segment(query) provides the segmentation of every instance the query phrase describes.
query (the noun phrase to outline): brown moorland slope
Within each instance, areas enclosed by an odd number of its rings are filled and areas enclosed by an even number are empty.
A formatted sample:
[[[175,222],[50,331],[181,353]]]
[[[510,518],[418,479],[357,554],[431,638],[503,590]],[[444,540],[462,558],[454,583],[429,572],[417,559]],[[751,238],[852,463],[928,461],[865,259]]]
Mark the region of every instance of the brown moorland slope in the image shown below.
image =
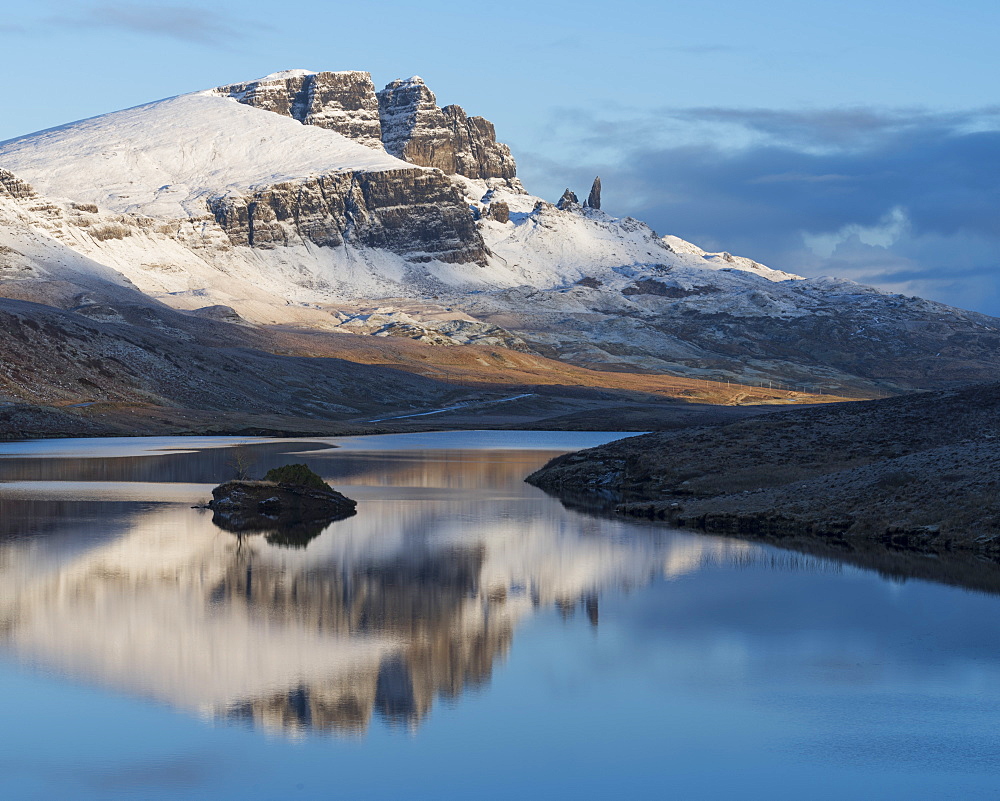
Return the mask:
[[[846,400],[845,396],[807,393],[777,387],[758,387],[734,383],[651,373],[612,372],[585,368],[535,354],[481,345],[434,346],[402,338],[380,337],[283,329],[272,330],[273,339],[269,347],[272,351],[291,355],[336,358],[372,365],[383,365],[464,386],[501,386],[512,389],[533,387],[590,388],[616,390],[697,402],[732,405],[765,404],[825,403]]]
[[[823,402],[834,398],[761,388],[746,388],[693,379],[592,371],[530,354],[481,346],[437,347],[407,340],[253,327],[181,313],[117,287],[111,296],[91,292],[83,303],[64,309],[25,300],[0,299],[0,437],[211,432],[332,434],[371,429],[372,423],[403,419],[440,408],[490,406],[511,396],[525,396],[521,415],[511,418],[526,423],[617,406],[638,404],[639,426],[658,428],[656,406],[669,399],[693,403],[756,405]],[[455,416],[433,419],[433,423],[461,427],[483,425],[474,415],[463,423]],[[570,427],[592,427],[591,423],[576,421]]]

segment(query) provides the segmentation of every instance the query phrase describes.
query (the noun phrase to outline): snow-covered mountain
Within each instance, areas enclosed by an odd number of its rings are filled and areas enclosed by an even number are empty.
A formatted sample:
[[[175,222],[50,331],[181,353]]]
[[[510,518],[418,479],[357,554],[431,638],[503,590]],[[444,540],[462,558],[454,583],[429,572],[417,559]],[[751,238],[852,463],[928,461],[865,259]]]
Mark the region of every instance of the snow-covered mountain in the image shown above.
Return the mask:
[[[696,376],[780,381],[813,387],[925,387],[1000,377],[1000,323],[992,318],[835,279],[805,279],[726,253],[708,253],[673,236],[660,236],[638,220],[616,218],[601,210],[599,184],[582,205],[569,190],[556,205],[528,194],[516,177],[516,162],[489,122],[454,105],[441,108],[421,78],[394,81],[377,93],[368,73],[294,71],[156,102],[0,143],[0,221],[6,249],[0,252],[0,294],[38,298],[40,279],[53,302],[68,308],[76,288],[95,278],[133,288],[182,311],[227,306],[248,323],[416,338],[431,344],[498,343],[602,369],[667,371]]]

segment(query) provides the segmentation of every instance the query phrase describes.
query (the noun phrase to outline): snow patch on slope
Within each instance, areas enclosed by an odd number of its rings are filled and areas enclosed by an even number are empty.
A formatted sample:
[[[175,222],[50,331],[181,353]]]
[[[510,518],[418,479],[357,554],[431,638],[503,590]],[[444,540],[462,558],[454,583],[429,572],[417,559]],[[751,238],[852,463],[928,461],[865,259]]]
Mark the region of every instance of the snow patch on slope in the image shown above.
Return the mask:
[[[274,81],[291,79],[309,76],[318,74],[317,72],[305,69],[289,69],[287,70],[279,71],[262,77],[247,83],[262,83]]]
[[[802,280],[802,276],[770,268],[745,257],[735,256],[727,252],[708,252],[691,243],[672,235],[662,236],[662,241],[675,253],[695,257],[696,262],[704,262],[709,266],[719,269],[738,269],[758,274],[773,281],[794,280]]]
[[[623,279],[640,279],[648,275],[655,277],[669,270],[701,272],[740,271],[774,282],[798,280],[800,276],[772,269],[743,257],[735,257],[727,253],[709,253],[676,237],[659,237],[648,225],[632,218],[617,219],[600,210],[574,206],[564,210],[524,192],[518,184],[508,187],[492,182],[463,179],[456,182],[470,204],[482,217],[479,227],[487,246],[495,256],[493,268],[503,267],[489,278],[498,286],[530,285],[541,288],[568,286],[587,279],[624,286]],[[489,206],[497,201],[507,205],[511,219],[505,223],[490,219]]]
[[[106,290],[111,286],[134,289],[129,280],[101,260],[92,259],[53,236],[37,225],[37,213],[30,210],[32,206],[40,206],[51,213],[54,207],[43,200],[30,200],[25,206],[0,196],[0,281],[3,285],[4,296],[31,299],[42,297],[59,306],[69,299],[66,294],[73,295],[77,288],[99,288]],[[39,291],[42,285],[49,287],[46,291]]]

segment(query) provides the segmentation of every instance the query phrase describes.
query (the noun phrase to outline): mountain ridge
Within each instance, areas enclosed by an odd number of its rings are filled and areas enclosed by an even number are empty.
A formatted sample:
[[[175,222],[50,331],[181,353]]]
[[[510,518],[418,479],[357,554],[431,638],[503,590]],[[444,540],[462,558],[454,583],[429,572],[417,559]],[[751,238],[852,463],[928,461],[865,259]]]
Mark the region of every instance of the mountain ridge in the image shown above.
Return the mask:
[[[48,259],[44,287],[27,271],[4,267],[2,290],[66,304],[57,285],[78,282],[85,271],[119,274],[118,282],[181,311],[226,306],[249,326],[298,326],[304,330],[411,337],[429,345],[452,346],[479,338],[594,369],[663,373],[746,383],[779,383],[818,392],[894,392],[1000,378],[1000,320],[836,279],[807,279],[725,253],[711,254],[630,218],[619,219],[569,194],[557,205],[528,194],[516,176],[516,164],[488,121],[474,124],[457,105],[438,108],[432,91],[418,78],[393,82],[377,93],[368,73],[292,71],[160,101],[0,143],[0,168],[10,171],[9,189],[0,191],[0,219],[56,240],[84,258],[71,269]],[[11,242],[7,262],[31,261]]]

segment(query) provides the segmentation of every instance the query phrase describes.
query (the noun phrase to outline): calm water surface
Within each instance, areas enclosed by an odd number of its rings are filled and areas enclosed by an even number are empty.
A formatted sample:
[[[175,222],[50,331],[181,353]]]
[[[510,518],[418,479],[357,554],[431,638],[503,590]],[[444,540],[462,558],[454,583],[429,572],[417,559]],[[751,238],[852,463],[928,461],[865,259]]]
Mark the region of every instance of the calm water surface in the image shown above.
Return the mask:
[[[614,434],[471,432],[302,441],[254,441],[256,470],[302,460],[359,503],[358,513],[291,547],[274,533],[240,537],[213,526],[211,512],[196,508],[231,471],[234,439],[192,439],[61,441],[0,445],[0,798],[403,798],[954,799],[1000,798],[1000,597],[923,581],[886,578],[872,571],[764,546],[583,515],[521,482],[554,454],[616,438]]]

